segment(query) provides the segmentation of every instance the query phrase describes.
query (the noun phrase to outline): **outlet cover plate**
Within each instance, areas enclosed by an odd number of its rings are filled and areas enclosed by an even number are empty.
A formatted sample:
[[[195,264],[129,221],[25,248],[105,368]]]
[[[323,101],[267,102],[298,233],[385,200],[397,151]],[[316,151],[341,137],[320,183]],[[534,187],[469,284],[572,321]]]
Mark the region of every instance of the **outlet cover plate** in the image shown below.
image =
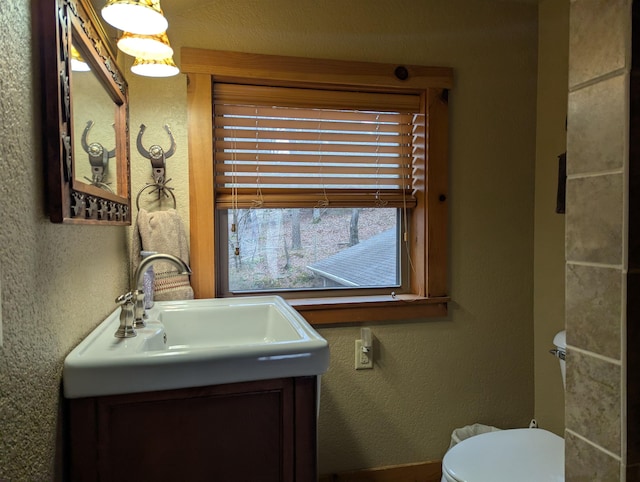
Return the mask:
[[[369,369],[373,369],[373,354],[371,351],[367,353],[362,351],[362,340],[355,340],[355,370]]]

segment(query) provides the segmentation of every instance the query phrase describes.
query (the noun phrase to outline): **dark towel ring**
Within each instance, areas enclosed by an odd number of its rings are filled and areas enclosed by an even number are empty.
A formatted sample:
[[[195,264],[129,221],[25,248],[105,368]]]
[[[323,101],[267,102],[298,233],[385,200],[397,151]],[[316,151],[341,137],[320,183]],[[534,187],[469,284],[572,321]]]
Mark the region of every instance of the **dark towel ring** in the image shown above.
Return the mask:
[[[157,184],[147,184],[141,189],[137,195],[136,200],[136,207],[139,212],[140,209],[139,204],[139,200],[142,193],[146,190],[150,188],[155,188],[150,192],[158,191],[158,199],[160,199],[163,192],[166,197],[171,197],[173,201],[173,208],[176,209],[177,205],[175,196],[172,191],[174,189],[163,186]]]

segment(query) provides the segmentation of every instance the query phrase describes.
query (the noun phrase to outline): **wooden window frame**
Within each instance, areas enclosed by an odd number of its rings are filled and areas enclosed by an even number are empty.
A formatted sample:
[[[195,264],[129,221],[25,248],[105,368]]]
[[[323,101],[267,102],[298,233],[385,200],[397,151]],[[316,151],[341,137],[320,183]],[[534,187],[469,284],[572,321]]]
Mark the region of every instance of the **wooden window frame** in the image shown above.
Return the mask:
[[[447,293],[448,195],[448,93],[453,84],[453,74],[450,68],[317,59],[181,48],[181,70],[187,74],[190,220],[191,282],[197,298],[214,298],[216,293],[214,226],[215,222],[213,172],[213,117],[212,84],[218,82],[293,87],[326,88],[349,91],[365,90],[379,92],[420,94],[421,108],[426,120],[425,158],[414,174],[417,184],[416,196],[417,204],[410,217],[409,249],[413,267],[410,277],[411,293],[398,295],[355,296],[322,298],[302,298],[286,300],[312,324],[317,325],[382,321],[398,321],[446,316],[449,298]]]

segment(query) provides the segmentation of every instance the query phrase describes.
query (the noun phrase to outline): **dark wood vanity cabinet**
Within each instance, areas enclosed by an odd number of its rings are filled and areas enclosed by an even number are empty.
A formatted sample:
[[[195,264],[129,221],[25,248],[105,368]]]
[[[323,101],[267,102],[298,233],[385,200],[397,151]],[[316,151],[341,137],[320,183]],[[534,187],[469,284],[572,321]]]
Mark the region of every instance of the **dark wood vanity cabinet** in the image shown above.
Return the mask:
[[[69,436],[69,476],[71,481],[111,481],[115,482],[172,481],[269,482],[274,481],[309,482],[317,480],[316,445],[316,377],[299,377],[165,391],[68,400]]]

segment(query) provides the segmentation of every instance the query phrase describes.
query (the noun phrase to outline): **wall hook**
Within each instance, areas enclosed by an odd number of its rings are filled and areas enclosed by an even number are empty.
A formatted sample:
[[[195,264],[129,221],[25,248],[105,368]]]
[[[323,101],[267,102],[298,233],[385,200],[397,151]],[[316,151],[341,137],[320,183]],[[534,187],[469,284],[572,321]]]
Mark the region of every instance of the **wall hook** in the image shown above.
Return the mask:
[[[165,125],[164,128],[169,136],[171,143],[169,150],[165,152],[163,148],[156,144],[150,146],[148,150],[144,148],[142,141],[142,137],[146,129],[145,125],[141,123],[137,139],[137,147],[140,154],[144,157],[150,159],[153,171],[152,173],[155,184],[163,186],[167,181],[165,181],[166,173],[166,159],[170,158],[176,151],[176,143],[168,125]]]

